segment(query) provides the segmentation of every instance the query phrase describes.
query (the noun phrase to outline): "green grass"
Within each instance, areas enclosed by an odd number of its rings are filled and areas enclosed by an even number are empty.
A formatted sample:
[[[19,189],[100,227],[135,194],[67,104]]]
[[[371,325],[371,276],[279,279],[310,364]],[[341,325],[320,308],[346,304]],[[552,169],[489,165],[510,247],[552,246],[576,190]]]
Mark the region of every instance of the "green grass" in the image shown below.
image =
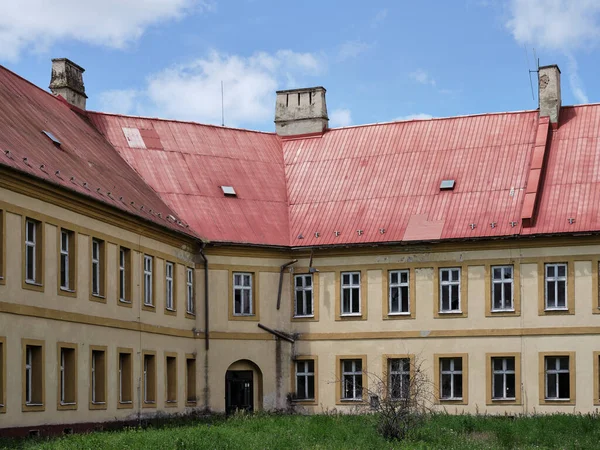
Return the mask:
[[[595,415],[553,415],[511,418],[502,417],[436,414],[413,432],[410,438],[402,442],[388,442],[376,433],[376,416],[326,415],[303,416],[297,415],[260,415],[240,416],[229,419],[217,417],[202,419],[182,425],[169,425],[159,428],[129,429],[118,432],[100,432],[43,440],[0,441],[0,447],[31,449],[189,449],[360,449],[505,449],[596,449],[600,448],[600,418]]]

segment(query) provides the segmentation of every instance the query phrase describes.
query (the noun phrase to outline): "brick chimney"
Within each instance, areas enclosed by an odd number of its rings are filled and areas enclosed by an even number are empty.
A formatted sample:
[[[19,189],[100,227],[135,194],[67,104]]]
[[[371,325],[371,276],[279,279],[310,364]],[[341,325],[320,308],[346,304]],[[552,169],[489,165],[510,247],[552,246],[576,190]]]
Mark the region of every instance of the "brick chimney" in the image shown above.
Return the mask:
[[[328,128],[328,119],[325,94],[327,93],[324,87],[317,87],[277,91],[275,117],[276,131],[279,136],[289,136],[322,133]]]
[[[557,65],[539,66],[538,77],[539,75],[538,92],[540,117],[549,116],[551,124],[553,128],[557,128],[558,126],[561,103],[560,69]]]
[[[83,80],[83,75],[84,69],[66,58],[52,59],[52,67],[51,80],[49,88],[53,94],[60,95],[69,103],[83,110],[86,110],[86,101],[87,97]]]

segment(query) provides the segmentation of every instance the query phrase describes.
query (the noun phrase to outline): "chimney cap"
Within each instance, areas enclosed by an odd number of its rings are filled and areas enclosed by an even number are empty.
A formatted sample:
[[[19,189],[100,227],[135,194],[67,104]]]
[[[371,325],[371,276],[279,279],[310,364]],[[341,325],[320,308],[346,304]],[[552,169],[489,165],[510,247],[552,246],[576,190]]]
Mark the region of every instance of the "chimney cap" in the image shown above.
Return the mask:
[[[561,72],[559,66],[556,64],[550,64],[552,65],[548,65],[540,66],[539,65],[538,70],[545,69],[549,69],[553,68],[557,69],[560,74]]]
[[[64,62],[74,67],[82,72],[82,73],[85,72],[85,69],[79,65],[75,63],[71,60],[67,58],[52,58],[51,62]]]
[[[316,86],[314,87],[299,88],[293,89],[282,90],[278,90],[277,89],[276,94],[297,93],[307,92],[311,91],[320,90],[326,93],[326,89],[322,86]]]

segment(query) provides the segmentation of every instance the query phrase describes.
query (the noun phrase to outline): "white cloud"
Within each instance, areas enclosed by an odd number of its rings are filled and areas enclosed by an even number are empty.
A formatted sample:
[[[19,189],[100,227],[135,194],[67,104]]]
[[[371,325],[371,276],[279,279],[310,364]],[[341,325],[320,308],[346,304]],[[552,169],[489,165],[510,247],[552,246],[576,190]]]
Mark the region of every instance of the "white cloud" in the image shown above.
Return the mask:
[[[409,74],[410,78],[417,82],[421,84],[434,86],[436,85],[436,81],[430,76],[428,72],[423,69],[417,69]]]
[[[193,11],[211,9],[213,4],[203,0],[54,0],[17,0],[19,1],[2,1],[0,19],[0,59],[16,60],[23,51],[43,51],[59,40],[72,40],[115,48],[123,48],[140,38],[147,28],[162,21],[179,19]]]
[[[428,120],[433,118],[433,116],[429,114],[425,113],[414,113],[407,115],[398,117],[393,120],[396,121],[400,121],[419,120]]]
[[[308,53],[298,53],[288,50],[281,50],[272,54],[261,52],[248,57],[224,54],[214,51],[207,57],[195,60],[189,63],[170,67],[149,76],[145,87],[136,92],[131,90],[105,92],[101,97],[104,109],[122,112],[126,110],[138,114],[197,121],[202,123],[221,124],[221,81],[224,86],[224,97],[225,123],[229,126],[238,126],[242,124],[260,124],[273,119],[275,90],[298,76],[308,76],[320,74],[323,66],[318,56]],[[118,98],[121,93],[125,93],[125,98]]]
[[[337,60],[340,62],[350,59],[355,58],[362,53],[363,53],[371,48],[371,45],[366,43],[359,40],[353,41],[346,41],[339,47],[337,55]]]
[[[600,11],[600,3],[596,0],[549,0],[542,2],[535,0],[512,0],[510,8],[512,17],[506,25],[518,42],[524,44],[531,44],[548,49],[570,51],[578,47],[594,42],[600,35],[600,28],[598,22],[598,15]]]
[[[600,3],[596,0],[550,0],[543,2],[536,0],[512,0],[510,6],[511,18],[506,25],[516,41],[521,44],[563,53],[567,57],[569,73],[568,77],[571,90],[578,102],[588,103],[588,99],[578,73],[577,62],[573,53],[578,49],[596,45],[600,34]]]
[[[332,111],[329,115],[330,121],[330,126],[334,128],[335,127],[343,127],[348,126],[352,124],[351,111],[348,109],[337,109]]]
[[[132,89],[126,89],[122,90],[114,90],[106,91],[100,94],[99,102],[101,111],[125,114],[131,114],[135,112],[135,105],[136,99],[139,94],[138,92]]]

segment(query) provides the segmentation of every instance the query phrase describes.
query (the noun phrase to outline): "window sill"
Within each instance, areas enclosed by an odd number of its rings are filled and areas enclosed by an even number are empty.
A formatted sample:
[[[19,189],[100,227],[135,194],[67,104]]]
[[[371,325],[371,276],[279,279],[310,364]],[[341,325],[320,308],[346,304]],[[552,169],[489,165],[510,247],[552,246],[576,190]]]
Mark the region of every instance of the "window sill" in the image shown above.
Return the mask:
[[[132,301],[123,299],[119,299],[119,303],[124,305],[128,305],[128,306],[132,304]]]
[[[60,289],[61,292],[71,293],[75,293],[76,291],[74,289],[66,288],[61,286]]]
[[[493,314],[500,313],[515,313],[515,309],[492,309],[491,312]]]
[[[142,407],[145,408],[156,408],[156,402],[154,401],[144,401]]]
[[[165,315],[176,316],[177,314],[177,310],[170,308],[165,308],[164,313]]]
[[[39,292],[44,292],[44,285],[41,283],[36,282],[31,280],[25,280],[22,285],[23,289],[31,290]]]
[[[165,403],[165,407],[168,408],[173,408],[178,406],[178,404],[177,400],[167,400]]]
[[[77,408],[77,404],[78,403],[74,402],[65,403],[62,402],[57,405],[57,410],[76,410]]]
[[[90,402],[89,407],[90,410],[105,410],[107,409],[107,405],[106,402]]]
[[[314,319],[314,314],[310,315],[294,315],[293,318],[296,319]]]
[[[403,312],[399,313],[395,312],[385,314],[384,312],[383,320],[399,320],[414,319],[415,317],[414,313],[408,312]]]
[[[154,304],[150,304],[144,303],[142,305],[142,310],[148,311],[153,313],[156,312],[156,307]]]
[[[100,303],[106,303],[106,297],[98,294],[91,294],[90,299],[90,301],[92,301]]]
[[[127,401],[123,402],[119,402],[117,405],[117,409],[132,409],[133,407],[133,402],[131,401]]]
[[[443,311],[445,310],[441,310],[437,313],[445,315],[458,315],[463,314],[462,310],[449,310]]]
[[[25,403],[22,408],[22,412],[38,412],[45,411],[45,405],[42,403]]]
[[[40,287],[44,285],[33,280],[26,280],[25,282],[27,285]]]

